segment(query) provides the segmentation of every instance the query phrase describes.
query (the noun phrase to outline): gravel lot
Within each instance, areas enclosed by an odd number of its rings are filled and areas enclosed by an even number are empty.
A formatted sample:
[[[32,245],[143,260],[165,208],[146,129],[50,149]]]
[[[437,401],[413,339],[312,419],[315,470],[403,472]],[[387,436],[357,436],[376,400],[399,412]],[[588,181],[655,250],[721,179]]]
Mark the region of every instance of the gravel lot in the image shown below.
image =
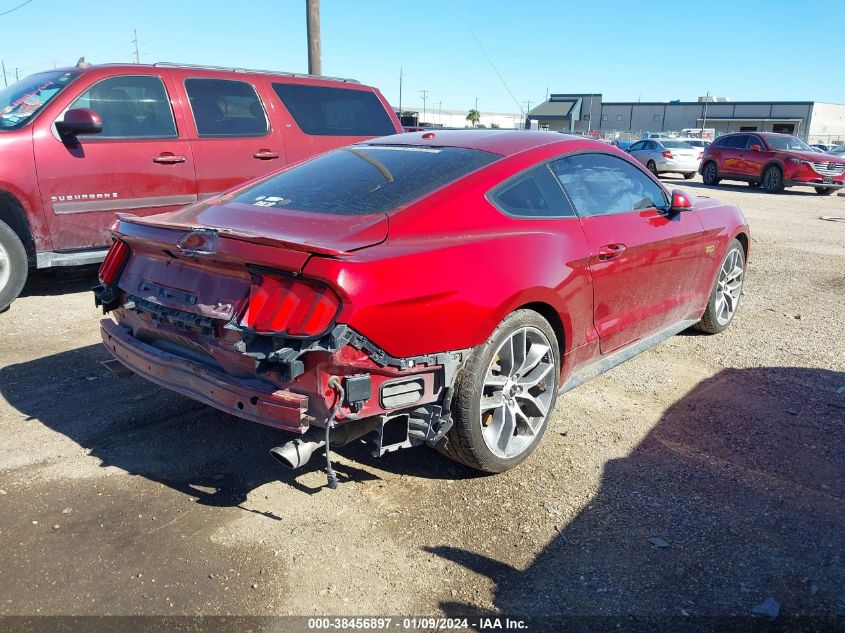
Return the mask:
[[[359,444],[336,454],[341,486],[327,491],[318,459],[305,472],[283,472],[266,452],[283,434],[220,413],[133,377],[120,381],[99,364],[109,357],[98,343],[98,313],[89,290],[95,271],[36,274],[9,312],[0,316],[0,543],[0,614],[458,614],[470,611],[508,614],[745,615],[772,597],[780,616],[845,614],[845,392],[845,287],[845,199],[797,189],[775,196],[742,186],[709,189],[698,181],[671,180],[675,186],[741,206],[754,233],[745,295],[733,327],[718,337],[684,333],[560,398],[544,442],[525,465],[499,476],[479,476],[426,449],[399,452],[377,461]]]

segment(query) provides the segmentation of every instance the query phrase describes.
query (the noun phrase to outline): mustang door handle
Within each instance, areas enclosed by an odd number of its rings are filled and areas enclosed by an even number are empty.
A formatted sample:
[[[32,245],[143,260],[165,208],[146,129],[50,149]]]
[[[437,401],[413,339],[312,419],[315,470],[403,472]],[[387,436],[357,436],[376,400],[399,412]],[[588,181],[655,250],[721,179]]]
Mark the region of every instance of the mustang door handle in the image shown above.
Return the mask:
[[[626,246],[623,244],[609,244],[600,248],[598,254],[598,259],[601,261],[606,261],[614,258],[620,255],[626,250]]]
[[[158,156],[152,159],[154,162],[162,164],[174,164],[183,163],[187,160],[185,156],[179,155],[175,155],[171,153],[163,153]]]
[[[279,154],[270,150],[266,149],[261,149],[252,156],[255,158],[261,160],[271,160],[279,158]]]

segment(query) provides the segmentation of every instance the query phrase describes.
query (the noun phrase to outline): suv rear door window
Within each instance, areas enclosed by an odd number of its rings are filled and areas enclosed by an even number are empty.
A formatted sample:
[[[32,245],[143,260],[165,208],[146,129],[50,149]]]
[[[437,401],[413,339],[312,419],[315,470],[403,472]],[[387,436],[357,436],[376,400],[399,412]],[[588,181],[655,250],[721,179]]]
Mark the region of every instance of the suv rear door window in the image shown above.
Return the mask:
[[[719,146],[728,148],[737,149],[745,149],[747,145],[748,135],[743,134],[739,134],[727,138],[724,143]]]
[[[399,208],[455,180],[500,158],[500,155],[482,151],[449,147],[443,148],[408,146],[364,145],[345,147],[317,157],[276,174],[242,191],[234,198],[233,202],[268,208],[280,208],[319,213],[347,215],[359,215],[388,212]]]
[[[188,78],[184,82],[199,137],[237,137],[264,136],[268,131],[268,124],[266,114],[253,86],[243,81],[212,79]]]
[[[162,81],[159,77],[146,75],[118,76],[105,79],[95,84],[84,93],[68,109],[91,108],[101,116],[103,127],[102,132],[91,138],[173,138],[177,136],[173,114],[168,96]]]
[[[584,216],[607,215],[651,208],[666,208],[666,198],[661,187],[639,169],[621,158],[607,154],[593,153],[584,153],[563,158],[551,163],[552,171],[556,174],[568,196],[579,215]]]
[[[395,134],[396,130],[384,106],[375,94],[370,91],[284,83],[272,83],[273,89],[304,134],[323,136],[361,136],[374,137]]]

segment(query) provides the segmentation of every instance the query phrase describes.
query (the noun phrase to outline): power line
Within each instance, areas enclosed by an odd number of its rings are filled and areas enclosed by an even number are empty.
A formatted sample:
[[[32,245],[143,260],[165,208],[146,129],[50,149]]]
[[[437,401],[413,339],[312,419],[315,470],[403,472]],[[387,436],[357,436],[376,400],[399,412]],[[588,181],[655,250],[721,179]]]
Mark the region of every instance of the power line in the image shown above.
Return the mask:
[[[454,0],[459,13],[465,24],[487,60],[497,75],[503,85],[517,106],[521,109],[521,105],[510,89],[506,82],[479,39],[474,31],[465,15],[461,5],[460,0]]]
[[[19,5],[14,7],[13,8],[3,12],[0,12],[0,16],[3,16],[13,12],[27,5],[33,1],[34,0],[26,0],[26,1]]]

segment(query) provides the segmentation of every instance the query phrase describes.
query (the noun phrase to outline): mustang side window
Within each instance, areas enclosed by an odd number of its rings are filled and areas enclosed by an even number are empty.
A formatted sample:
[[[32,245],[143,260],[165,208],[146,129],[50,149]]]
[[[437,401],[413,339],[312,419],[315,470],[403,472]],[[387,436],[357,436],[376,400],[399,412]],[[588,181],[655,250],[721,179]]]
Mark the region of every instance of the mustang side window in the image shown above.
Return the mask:
[[[117,76],[98,82],[84,93],[68,109],[91,108],[101,116],[103,129],[95,138],[173,138],[177,136],[172,110],[166,90],[160,78],[153,76]]]
[[[501,187],[494,191],[491,201],[495,206],[508,215],[539,218],[546,217],[574,217],[575,213],[563,193],[560,186],[555,180],[547,165],[543,165],[527,172],[507,182]]]
[[[578,214],[582,216],[607,215],[651,208],[665,208],[667,203],[665,195],[661,187],[639,169],[622,159],[612,155],[597,153],[586,153],[563,158],[551,163],[552,170],[558,178]]]

